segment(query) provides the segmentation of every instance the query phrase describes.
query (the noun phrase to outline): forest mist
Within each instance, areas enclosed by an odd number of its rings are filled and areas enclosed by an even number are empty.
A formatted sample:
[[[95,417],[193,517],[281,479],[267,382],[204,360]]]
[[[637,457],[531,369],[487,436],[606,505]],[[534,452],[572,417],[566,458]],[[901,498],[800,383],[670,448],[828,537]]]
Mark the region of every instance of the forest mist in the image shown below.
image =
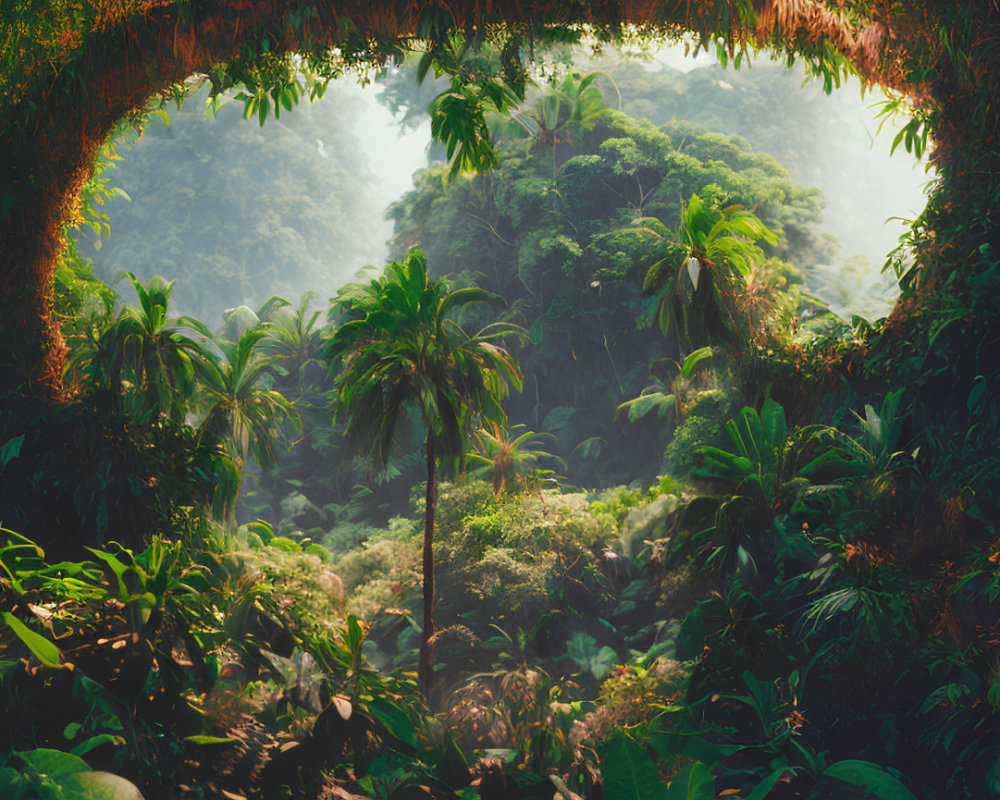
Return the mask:
[[[188,99],[180,111],[169,105],[170,126],[154,117],[138,142],[121,148],[110,182],[128,195],[109,204],[111,236],[95,244],[91,233],[78,232],[83,252],[93,259],[97,276],[115,284],[129,271],[144,281],[156,274],[175,281],[173,310],[218,325],[225,309],[245,304],[255,308],[275,293],[293,300],[308,291],[327,298],[367,265],[384,265],[393,228],[384,211],[412,185],[412,174],[443,154],[432,149],[425,105],[434,92],[432,79],[419,88],[410,68],[363,87],[354,79],[335,81],[317,103],[304,103],[262,127],[241,119],[242,103],[232,100],[213,113],[204,110],[206,90]],[[644,62],[622,56],[580,60],[580,71],[602,70],[614,80],[601,84],[608,105],[658,125],[675,119],[746,138],[755,149],[772,154],[798,184],[820,188],[826,203],[821,229],[832,237],[829,262],[813,264],[811,287],[845,320],[856,313],[871,319],[886,314],[897,292],[892,276],[879,271],[904,226],[890,217],[913,218],[922,206],[923,167],[907,153],[888,154],[895,130],[890,120],[877,138],[879,91],[862,97],[855,79],[827,97],[819,82],[804,80],[801,71],[762,60],[748,68],[723,68],[705,53],[689,59],[675,46]]]

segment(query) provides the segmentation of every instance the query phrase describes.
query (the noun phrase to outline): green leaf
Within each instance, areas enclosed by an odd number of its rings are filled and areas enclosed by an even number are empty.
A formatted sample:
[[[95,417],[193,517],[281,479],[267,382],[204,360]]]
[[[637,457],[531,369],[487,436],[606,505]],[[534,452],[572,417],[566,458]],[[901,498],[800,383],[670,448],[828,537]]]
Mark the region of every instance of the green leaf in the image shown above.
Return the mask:
[[[542,428],[549,431],[558,431],[567,425],[576,412],[577,408],[565,406],[557,406],[548,413],[542,423]]]
[[[0,468],[5,467],[13,459],[19,457],[25,438],[24,434],[9,440],[0,447]]]
[[[782,767],[775,770],[766,778],[757,785],[754,789],[744,800],[764,800],[774,786],[786,772],[790,771],[791,767]]]
[[[696,366],[705,359],[710,359],[714,354],[712,347],[702,347],[692,352],[684,359],[682,369],[682,376],[686,379],[690,379]]]
[[[861,787],[881,800],[916,800],[915,796],[895,777],[882,767],[867,761],[850,759],[836,762],[828,767],[823,774],[828,777],[834,778]]]
[[[63,737],[68,740],[73,740],[83,728],[83,727],[80,723],[72,722],[67,724],[63,731]]]
[[[347,620],[345,643],[352,654],[359,652],[365,637],[365,634],[356,616],[349,613]]]
[[[617,800],[664,800],[665,788],[657,767],[645,749],[634,740],[622,735],[616,735],[597,748],[600,760],[605,796]]]
[[[974,381],[973,387],[969,393],[967,400],[967,409],[974,414],[987,390],[988,384],[982,375],[977,375]],[[0,462],[3,462],[3,448],[0,448]]]
[[[116,746],[124,745],[125,741],[123,737],[108,733],[103,733],[88,738],[78,744],[72,748],[71,753],[77,756],[82,756],[94,749],[105,744],[112,744]]]
[[[384,726],[392,736],[410,746],[415,748],[417,744],[416,729],[411,719],[400,706],[383,698],[375,698],[368,705],[368,713]]]
[[[711,771],[706,765],[699,762],[685,767],[670,783],[665,796],[666,800],[715,800],[714,781]]]
[[[25,763],[30,770],[57,780],[75,773],[90,771],[90,767],[82,758],[60,750],[45,748],[16,753],[18,757]]]
[[[129,592],[124,579],[124,575],[130,570],[134,571],[132,567],[124,563],[115,556],[105,551],[87,547],[87,549],[98,558],[106,563],[115,576],[118,587],[118,599],[125,602],[129,596]]]
[[[769,397],[763,404],[760,418],[767,440],[772,447],[776,449],[780,448],[784,445],[787,434],[787,428],[785,414],[782,406]]]
[[[57,646],[45,637],[31,630],[9,612],[1,612],[0,616],[43,665],[52,668],[71,668],[70,664],[61,662],[61,655]]]
[[[233,744],[239,740],[227,737],[220,737],[208,735],[192,735],[184,737],[183,741],[189,742],[196,745]]]

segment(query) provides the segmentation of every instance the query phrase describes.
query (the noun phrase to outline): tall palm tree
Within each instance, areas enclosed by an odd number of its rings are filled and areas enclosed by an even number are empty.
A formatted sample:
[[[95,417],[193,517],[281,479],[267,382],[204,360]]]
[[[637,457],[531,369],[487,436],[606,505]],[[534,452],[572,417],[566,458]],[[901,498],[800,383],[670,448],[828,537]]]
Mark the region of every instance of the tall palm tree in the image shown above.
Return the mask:
[[[503,422],[507,418],[500,403],[509,386],[521,391],[521,373],[507,351],[493,343],[503,335],[521,332],[516,326],[495,323],[470,336],[449,315],[460,306],[494,299],[492,295],[478,288],[452,289],[444,279],[428,281],[424,253],[414,249],[403,262],[389,263],[380,279],[344,287],[333,307],[350,319],[337,327],[323,353],[339,371],[334,383],[335,419],[344,421],[348,440],[360,451],[366,452],[374,466],[385,467],[390,456],[397,427],[405,408],[414,410],[426,429],[425,451],[427,475],[423,546],[423,629],[419,667],[420,684],[425,690],[430,686],[431,664],[429,641],[433,633],[432,611],[434,596],[433,530],[436,510],[439,458],[464,458],[466,432],[474,418]]]

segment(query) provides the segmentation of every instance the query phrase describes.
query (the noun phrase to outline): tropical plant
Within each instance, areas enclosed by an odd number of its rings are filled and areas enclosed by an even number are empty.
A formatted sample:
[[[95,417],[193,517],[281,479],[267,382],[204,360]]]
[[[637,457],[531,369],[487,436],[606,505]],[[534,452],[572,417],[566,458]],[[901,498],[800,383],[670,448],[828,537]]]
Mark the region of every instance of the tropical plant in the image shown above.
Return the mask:
[[[661,359],[673,368],[674,375],[669,385],[665,379],[655,378],[656,382],[644,388],[640,395],[618,406],[617,413],[627,412],[627,416],[630,422],[635,422],[655,410],[658,420],[671,416],[675,424],[684,417],[691,402],[693,391],[695,370],[700,366],[703,368],[709,365],[714,353],[711,347],[703,347],[689,353],[680,364],[674,359]]]
[[[716,447],[704,447],[699,451],[704,460],[704,467],[695,474],[733,482],[738,493],[751,495],[767,506],[772,506],[779,483],[787,436],[787,425],[783,407],[769,397],[764,403],[760,413],[750,407],[744,407],[734,419],[727,422],[725,427],[733,447],[732,451]]]
[[[697,476],[729,482],[734,486],[732,494],[696,496],[682,506],[672,523],[673,534],[666,556],[668,563],[683,555],[696,555],[707,568],[720,572],[734,567],[749,578],[757,575],[756,557],[771,541],[764,536],[773,524],[776,497],[781,488],[787,433],[784,409],[769,397],[759,413],[751,407],[744,407],[734,419],[726,422],[726,431],[732,443],[732,450],[709,446],[698,448],[704,465],[692,473]]]
[[[283,309],[271,315],[267,338],[262,344],[273,356],[273,365],[283,381],[294,384],[299,396],[306,392],[307,371],[310,366],[320,366],[319,352],[322,345],[322,331],[316,324],[322,312],[318,310],[309,313],[309,307],[314,297],[313,292],[307,292],[302,297],[298,306],[293,312]]]
[[[129,272],[129,278],[138,296],[139,307],[127,306],[115,321],[96,342],[96,349],[88,352],[92,377],[97,376],[110,393],[113,403],[132,420],[141,424],[154,424],[163,417],[178,425],[184,421],[195,385],[194,361],[199,353],[198,344],[180,332],[179,322],[167,316],[173,282],[168,283],[156,275],[144,286]]]
[[[237,458],[244,464],[252,456],[260,466],[271,466],[275,460],[275,447],[286,426],[299,428],[299,416],[292,403],[280,393],[267,387],[271,363],[260,351],[260,344],[268,334],[266,327],[247,330],[236,343],[216,339],[206,327],[194,320],[187,320],[187,324],[195,328],[218,348],[219,354],[203,347],[202,356],[195,362],[203,408],[202,419],[198,427],[198,440],[209,443],[223,441],[230,443]]]
[[[680,264],[670,255],[652,264],[645,277],[642,290],[648,294],[658,294],[658,320],[661,331],[666,335],[672,322],[680,335],[690,342],[699,340],[733,342],[739,330],[754,330],[754,309],[746,309],[739,315],[739,299],[745,292],[756,265],[763,261],[763,251],[755,244],[759,239],[776,246],[780,238],[753,214],[738,204],[723,206],[717,199],[705,199],[693,193],[682,210],[681,223],[675,234],[677,241],[687,248],[687,255]]]
[[[537,147],[551,147],[555,159],[561,144],[572,150],[579,145],[584,132],[593,129],[597,122],[607,111],[604,99],[599,88],[594,84],[601,73],[592,73],[582,76],[577,73],[570,73],[558,84],[554,83],[532,102],[526,102],[508,112],[509,121],[505,129],[529,136]]]
[[[203,719],[169,711],[210,691],[224,670],[252,677],[275,668],[261,648],[290,655],[293,640],[288,617],[261,576],[246,572],[238,561],[223,557],[216,531],[201,518],[182,521],[176,531],[186,542],[156,538],[140,554],[119,546],[88,549],[88,560],[50,562],[41,547],[22,536],[0,528],[0,586],[5,587],[5,609],[0,616],[0,649],[6,659],[0,674],[0,690],[9,724],[0,734],[0,763],[12,752],[34,747],[70,747],[80,757],[93,751],[103,765],[118,765],[127,776],[168,780],[180,753],[203,740]],[[44,697],[49,699],[48,714],[36,713]],[[0,786],[14,777],[0,767]],[[92,793],[67,793],[66,797],[105,796]]]
[[[445,146],[452,176],[464,171],[479,171],[491,168],[496,158],[485,115],[487,106],[498,112],[504,111],[523,97],[526,79],[526,74],[517,56],[519,38],[514,36],[499,54],[492,48],[470,48],[462,36],[438,36],[437,32],[447,26],[447,19],[437,19],[431,10],[424,18],[425,32],[434,35],[434,43],[421,58],[417,67],[417,79],[422,82],[433,65],[437,78],[446,75],[452,79],[449,88],[437,95],[430,103],[431,131],[434,138]]]
[[[508,352],[493,343],[502,336],[520,333],[516,326],[495,323],[470,336],[449,315],[469,303],[489,301],[493,296],[477,288],[454,289],[443,279],[428,281],[424,254],[414,249],[403,262],[390,262],[382,276],[365,285],[354,284],[341,290],[332,310],[348,318],[336,328],[323,353],[339,371],[335,383],[336,420],[344,421],[346,435],[357,449],[366,451],[373,464],[383,468],[389,460],[400,418],[406,408],[413,408],[425,428],[426,487],[423,550],[423,635],[420,659],[420,684],[425,691],[430,687],[431,669],[430,637],[433,633],[433,532],[437,499],[438,459],[464,459],[466,431],[476,418],[501,422],[507,419],[500,402],[509,387],[521,390],[521,374]]]
[[[814,446],[813,458],[799,469],[799,474],[811,480],[820,479],[832,480],[866,475],[873,477],[889,472],[904,454],[900,449],[903,429],[900,407],[904,390],[900,389],[884,396],[878,411],[870,403],[864,406],[865,417],[852,411],[860,426],[860,435],[852,436],[832,426],[824,425],[809,426],[803,429],[802,435],[806,443]],[[815,447],[821,450],[815,454]]]
[[[489,478],[496,494],[536,487],[543,481],[556,481],[554,470],[539,467],[540,459],[550,459],[561,462],[558,457],[538,448],[545,439],[555,440],[554,435],[524,430],[525,425],[515,425],[505,432],[498,424],[487,421],[487,425],[478,429],[473,436],[476,449],[466,454],[466,458],[475,466],[469,471],[474,477]]]

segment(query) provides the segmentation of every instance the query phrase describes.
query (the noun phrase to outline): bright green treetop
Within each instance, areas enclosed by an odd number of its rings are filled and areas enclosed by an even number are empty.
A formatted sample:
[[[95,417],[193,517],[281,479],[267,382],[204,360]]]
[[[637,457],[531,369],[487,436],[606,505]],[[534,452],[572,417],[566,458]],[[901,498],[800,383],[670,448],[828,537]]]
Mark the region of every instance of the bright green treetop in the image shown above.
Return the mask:
[[[506,417],[500,402],[508,387],[521,388],[520,372],[507,351],[492,342],[516,330],[510,325],[490,325],[474,334],[467,334],[449,315],[455,310],[470,303],[488,301],[494,296],[477,288],[453,290],[444,279],[428,281],[424,253],[414,249],[403,262],[389,263],[383,276],[367,285],[354,284],[341,290],[333,308],[353,318],[338,327],[325,350],[326,357],[342,367],[335,385],[337,420],[345,423],[348,437],[379,466],[387,464],[401,413],[408,405],[416,409],[440,453],[462,457],[470,412],[483,418],[503,422]]]

